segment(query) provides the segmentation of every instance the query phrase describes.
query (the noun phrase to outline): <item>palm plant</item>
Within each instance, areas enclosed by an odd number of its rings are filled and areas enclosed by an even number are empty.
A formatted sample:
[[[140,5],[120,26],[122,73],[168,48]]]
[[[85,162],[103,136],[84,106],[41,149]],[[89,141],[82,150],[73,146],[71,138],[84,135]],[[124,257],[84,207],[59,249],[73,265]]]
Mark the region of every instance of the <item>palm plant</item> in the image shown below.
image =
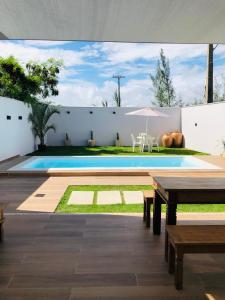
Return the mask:
[[[103,108],[104,107],[108,107],[108,101],[107,100],[103,100],[102,103]]]
[[[46,147],[44,140],[46,134],[49,130],[53,130],[55,131],[56,129],[54,124],[48,124],[50,117],[55,114],[59,114],[60,113],[57,107],[52,105],[49,103],[36,102],[32,104],[32,111],[29,115],[28,117],[28,121],[32,123],[32,130],[34,134],[34,136],[39,138],[40,142],[39,146],[38,144],[38,149],[41,150],[45,149]]]

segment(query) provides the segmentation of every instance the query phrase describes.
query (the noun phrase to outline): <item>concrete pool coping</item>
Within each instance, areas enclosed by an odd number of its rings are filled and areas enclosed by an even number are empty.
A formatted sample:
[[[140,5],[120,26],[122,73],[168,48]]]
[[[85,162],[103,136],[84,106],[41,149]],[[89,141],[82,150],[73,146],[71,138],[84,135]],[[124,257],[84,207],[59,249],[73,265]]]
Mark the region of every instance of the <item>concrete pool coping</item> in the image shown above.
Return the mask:
[[[195,155],[195,157],[206,162],[214,165],[221,169],[157,169],[140,169],[136,168],[132,169],[108,169],[77,170],[73,169],[55,170],[34,170],[30,171],[24,170],[8,170],[21,163],[22,163],[31,158],[30,156],[18,156],[8,160],[0,163],[0,176],[48,176],[79,176],[146,176],[150,175],[151,176],[168,175],[175,174],[179,176],[187,174],[198,174],[198,176],[201,174],[218,174],[225,173],[225,159],[220,156],[202,155]]]

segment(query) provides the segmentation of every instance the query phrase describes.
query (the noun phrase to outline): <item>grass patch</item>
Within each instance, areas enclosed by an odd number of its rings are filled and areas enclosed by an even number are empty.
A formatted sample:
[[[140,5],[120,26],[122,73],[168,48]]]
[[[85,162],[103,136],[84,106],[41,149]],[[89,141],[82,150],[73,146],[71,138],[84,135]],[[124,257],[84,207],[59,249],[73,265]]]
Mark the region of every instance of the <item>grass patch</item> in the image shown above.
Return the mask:
[[[150,190],[154,188],[149,185],[87,185],[85,186],[69,186],[65,192],[55,212],[72,213],[112,213],[135,212],[141,212],[143,209],[142,204],[124,204],[124,198],[122,195],[122,204],[104,205],[96,205],[97,195],[97,191],[121,191],[119,192],[126,191],[137,191]],[[67,203],[72,192],[73,191],[94,191],[94,198],[93,205],[68,205]]]
[[[153,146],[153,152],[139,152],[139,148],[136,148],[135,152],[132,151],[132,147],[126,147],[104,146],[93,147],[77,146],[67,146],[69,147],[61,146],[54,147],[48,147],[42,151],[36,151],[27,155],[32,156],[79,156],[89,156],[120,155],[144,155],[142,156],[151,155],[206,155],[206,153],[196,151],[184,148],[170,148],[160,147],[159,152]]]
[[[122,204],[106,205],[96,205],[97,195],[97,191],[120,191],[123,195],[122,191],[137,191],[150,190],[154,187],[147,185],[87,185],[85,186],[69,186],[65,192],[55,212],[68,213],[139,213],[143,212],[143,204],[124,204],[124,197],[122,197]],[[195,204],[191,205],[187,204],[179,204],[177,211],[180,212],[225,212],[225,204],[219,204],[221,205],[213,204]],[[73,191],[94,191],[94,205],[66,205],[72,192]],[[166,210],[166,206],[162,204],[162,211],[165,212]]]

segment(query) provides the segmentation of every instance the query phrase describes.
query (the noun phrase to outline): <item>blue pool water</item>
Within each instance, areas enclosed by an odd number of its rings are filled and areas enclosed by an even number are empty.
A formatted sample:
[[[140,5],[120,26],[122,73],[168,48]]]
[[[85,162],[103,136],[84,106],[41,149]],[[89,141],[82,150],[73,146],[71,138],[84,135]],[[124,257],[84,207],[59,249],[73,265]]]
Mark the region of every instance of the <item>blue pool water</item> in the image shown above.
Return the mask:
[[[85,170],[92,169],[217,169],[218,167],[191,156],[123,156],[72,156],[66,157],[62,156],[54,157],[49,156],[47,157],[33,157],[20,164],[13,167],[9,170],[27,170],[33,171],[38,170],[71,169],[81,169]]]

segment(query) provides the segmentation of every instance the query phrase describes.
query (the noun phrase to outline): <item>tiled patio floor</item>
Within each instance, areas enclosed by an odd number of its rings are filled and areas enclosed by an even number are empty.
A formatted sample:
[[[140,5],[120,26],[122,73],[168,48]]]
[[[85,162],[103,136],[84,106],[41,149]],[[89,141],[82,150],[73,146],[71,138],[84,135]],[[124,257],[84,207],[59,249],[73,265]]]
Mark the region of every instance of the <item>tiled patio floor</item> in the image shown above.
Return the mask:
[[[54,212],[62,196],[69,185],[109,185],[113,183],[115,185],[131,185],[140,184],[138,185],[152,184],[152,178],[149,176],[101,176],[63,177],[34,177],[17,176],[13,177],[0,177],[0,203],[5,206],[7,212]]]
[[[124,177],[53,177],[48,178],[38,177],[19,177],[2,177],[0,181],[0,201],[6,207],[5,240],[0,246],[0,300],[79,300],[109,300],[113,299],[122,300],[145,300],[149,299],[160,300],[196,300],[200,299],[211,300],[225,300],[225,255],[189,255],[185,260],[184,290],[177,292],[173,285],[173,277],[167,273],[167,265],[163,259],[164,237],[153,236],[152,232],[145,229],[140,215],[70,215],[29,213],[30,211],[16,213],[18,206],[33,195],[46,193],[52,197],[59,197],[69,184],[113,184],[151,184],[151,177],[138,176]],[[210,218],[215,219],[210,223],[225,224],[224,214],[218,214],[211,216],[203,214],[192,214],[182,217],[183,222],[194,224],[207,223]],[[44,200],[40,197],[40,201]]]
[[[162,300],[175,300],[180,299],[189,300],[208,299],[225,300],[225,255],[189,255],[185,258],[184,275],[184,290],[179,292],[175,290],[173,283],[173,276],[167,273],[167,265],[163,258],[164,236],[154,236],[151,231],[146,229],[142,222],[141,216],[92,215],[24,214],[6,215],[5,232],[5,241],[0,247],[0,300],[45,300],[49,299],[60,300],[104,300],[112,299],[135,300],[149,299]],[[204,223],[196,220],[190,223]],[[224,220],[216,223],[225,223]]]
[[[69,199],[68,202],[69,205],[92,205],[93,203],[94,195],[94,191],[73,191],[71,194]]]

